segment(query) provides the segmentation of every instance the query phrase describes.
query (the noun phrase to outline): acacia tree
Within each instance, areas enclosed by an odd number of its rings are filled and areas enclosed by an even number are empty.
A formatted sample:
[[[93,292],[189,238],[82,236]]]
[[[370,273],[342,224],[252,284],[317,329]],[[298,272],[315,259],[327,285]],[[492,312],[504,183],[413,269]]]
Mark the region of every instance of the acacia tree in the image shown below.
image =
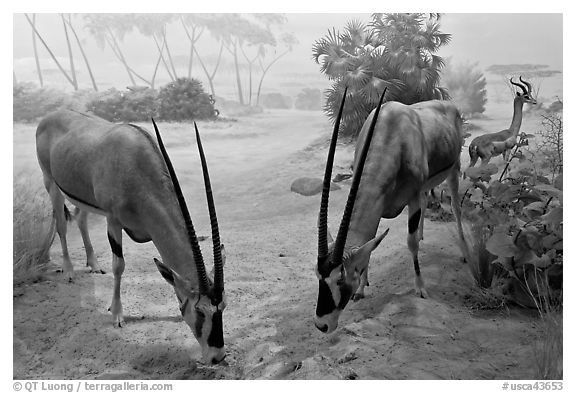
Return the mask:
[[[268,44],[275,45],[274,37],[270,31],[238,14],[224,14],[219,17],[209,22],[209,29],[214,38],[221,42],[225,48],[233,58],[238,99],[241,105],[245,104],[240,68],[239,56],[246,46],[255,46]],[[251,71],[251,66],[248,70]]]
[[[162,63],[171,80],[175,81],[178,77],[172,56],[169,48],[166,31],[168,25],[178,16],[174,14],[133,14],[134,25],[141,34],[152,39],[158,51],[158,59],[155,66],[152,77],[149,83],[152,89],[154,88],[155,80],[160,62]],[[163,54],[166,50],[166,56]]]
[[[79,37],[72,23],[72,15],[68,14],[66,18],[62,14],[62,19],[72,32],[75,38],[78,47],[80,51],[84,61],[89,74],[90,79],[94,90],[98,92],[98,89],[92,69],[90,63],[86,54],[83,47],[82,42]]]
[[[121,43],[127,34],[134,30],[136,20],[134,14],[86,14],[84,17],[88,31],[93,35],[99,46],[103,49],[108,46],[116,57],[123,65],[133,86],[137,85],[135,77],[149,85],[152,83],[138,73],[129,65],[122,49]]]
[[[313,59],[321,66],[321,70],[333,83],[327,94],[326,104],[324,109],[331,119],[335,119],[342,97],[344,87],[348,86],[349,98],[342,117],[342,134],[355,136],[360,131],[362,123],[377,104],[380,95],[385,88],[389,88],[385,99],[398,101],[407,104],[433,99],[445,99],[449,97],[448,92],[439,85],[440,71],[444,64],[443,59],[435,54],[439,49],[450,41],[451,35],[440,32],[439,14],[373,14],[369,26],[354,20],[347,23],[342,33],[333,28],[326,36],[316,41],[313,47]]]
[[[294,45],[295,45],[299,42],[294,35],[290,33],[285,33],[279,39],[280,43],[284,46],[284,50],[279,52],[275,51],[274,52],[266,64],[266,57],[269,51],[263,50],[262,54],[259,58],[259,65],[261,69],[261,74],[258,86],[256,102],[257,106],[259,103],[261,91],[264,79],[268,72],[275,63],[287,54],[292,51]]]
[[[40,85],[40,87],[43,87],[43,77],[39,59],[37,47],[36,32],[35,33],[36,27],[36,14],[32,14],[31,24],[32,26],[32,36],[33,50],[35,61],[38,76]]]
[[[60,63],[46,42],[40,34],[36,27],[35,21],[33,22],[28,15],[29,14],[24,14],[26,18],[32,29],[34,35],[38,38],[45,48],[63,75],[69,83],[73,86],[74,90],[78,90],[78,85],[75,73],[73,73],[71,77],[68,73]],[[37,63],[38,68],[40,63]]]

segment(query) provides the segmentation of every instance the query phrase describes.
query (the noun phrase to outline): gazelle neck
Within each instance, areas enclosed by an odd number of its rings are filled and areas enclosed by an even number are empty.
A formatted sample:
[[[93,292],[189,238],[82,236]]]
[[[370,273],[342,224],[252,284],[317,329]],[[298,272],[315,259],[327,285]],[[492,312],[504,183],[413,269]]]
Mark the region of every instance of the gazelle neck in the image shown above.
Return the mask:
[[[382,194],[378,195],[376,187],[361,187],[361,190],[355,203],[350,223],[346,244],[346,248],[359,247],[375,237],[382,214],[382,204],[383,198]]]
[[[522,96],[517,96],[514,100],[513,107],[514,109],[512,121],[509,129],[511,130],[513,135],[517,136],[521,126],[522,120],[522,111],[524,102]]]
[[[171,211],[168,209],[152,209],[147,213],[149,222],[148,225],[150,236],[162,259],[163,263],[194,285],[198,288],[198,274],[193,255],[191,246],[188,238],[184,221],[177,210]]]

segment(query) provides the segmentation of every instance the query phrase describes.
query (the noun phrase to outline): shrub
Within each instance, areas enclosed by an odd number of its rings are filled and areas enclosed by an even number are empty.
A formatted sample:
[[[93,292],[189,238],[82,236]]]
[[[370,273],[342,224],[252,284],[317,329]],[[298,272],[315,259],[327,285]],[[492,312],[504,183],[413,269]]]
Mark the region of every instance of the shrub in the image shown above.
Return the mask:
[[[322,107],[322,100],[321,93],[320,89],[304,88],[298,95],[295,101],[294,105],[296,109],[303,110],[320,110]]]
[[[30,173],[19,173],[15,178],[13,197],[13,280],[15,285],[32,280],[37,280],[43,273],[49,260],[49,249],[55,234],[55,224],[52,220],[52,209],[46,192],[41,185],[33,185],[30,180]]]
[[[214,108],[214,99],[209,95],[205,93],[201,83],[197,80],[189,78],[180,78],[164,86],[160,90],[158,96],[158,114],[160,119],[170,121],[203,120],[215,119],[217,115]]]
[[[486,81],[482,72],[476,69],[477,63],[467,63],[455,65],[450,61],[448,61],[442,76],[442,81],[447,89],[454,102],[465,116],[470,116],[476,114],[482,114],[485,110],[485,105],[487,101],[486,94]]]
[[[158,107],[157,100],[157,91],[150,89],[145,89],[121,91],[112,88],[94,98],[86,104],[86,110],[89,111],[102,118],[112,122],[124,122],[149,121],[152,116],[156,116]]]
[[[510,295],[518,304],[531,307],[540,307],[544,303],[554,303],[561,297],[562,287],[561,275],[563,260],[563,197],[561,176],[554,178],[552,174],[538,173],[535,159],[529,156],[530,150],[519,148],[528,145],[528,139],[534,136],[521,133],[519,142],[499,177],[491,178],[500,171],[493,163],[482,167],[467,168],[466,173],[468,178],[461,183],[463,197],[461,201],[464,215],[476,225],[486,231],[486,240],[481,250],[476,250],[477,255],[480,251],[491,255],[489,259],[484,258],[485,263],[495,263],[505,270],[509,278]],[[515,159],[519,162],[511,165]]]
[[[274,109],[292,109],[292,99],[279,93],[269,93],[261,96],[261,100],[262,104],[265,108]]]
[[[13,86],[13,121],[31,122],[35,121],[52,112],[62,108],[66,107],[72,103],[71,98],[65,93],[59,90],[47,88],[38,88],[32,83],[27,83],[18,83]]]

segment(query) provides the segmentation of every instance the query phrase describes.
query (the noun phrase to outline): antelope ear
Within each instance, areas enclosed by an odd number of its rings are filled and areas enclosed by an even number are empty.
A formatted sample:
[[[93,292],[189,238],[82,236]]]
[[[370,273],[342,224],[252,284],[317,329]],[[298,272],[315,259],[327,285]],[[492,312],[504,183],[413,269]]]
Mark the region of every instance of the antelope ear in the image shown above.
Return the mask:
[[[164,264],[158,260],[159,259],[154,258],[154,262],[155,262],[157,268],[162,276],[170,285],[174,286],[175,284],[175,272],[174,272]]]
[[[377,236],[371,240],[367,242],[355,251],[352,265],[355,269],[361,271],[366,267],[363,265],[368,263],[370,255],[372,252],[381,242],[387,235],[389,231],[389,227],[385,232]]]

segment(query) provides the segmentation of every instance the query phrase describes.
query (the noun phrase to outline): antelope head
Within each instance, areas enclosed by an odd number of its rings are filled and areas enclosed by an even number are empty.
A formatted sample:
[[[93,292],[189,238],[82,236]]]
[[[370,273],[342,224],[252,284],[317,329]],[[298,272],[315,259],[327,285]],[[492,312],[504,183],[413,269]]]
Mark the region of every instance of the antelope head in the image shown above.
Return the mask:
[[[169,172],[186,227],[191,248],[198,279],[198,283],[194,284],[157,259],[154,260],[159,271],[166,281],[173,286],[180,305],[179,307],[184,320],[188,324],[201,347],[203,360],[207,363],[217,364],[225,358],[225,353],[223,335],[222,313],[226,305],[226,300],[224,290],[224,281],[223,268],[225,261],[225,253],[224,246],[220,244],[220,239],[216,214],[207,166],[198,130],[195,123],[196,138],[202,166],[212,232],[214,260],[214,268],[210,278],[207,274],[198,240],[176,175],[170,159],[166,151],[156,124],[152,119],[161,152]]]
[[[517,83],[513,82],[512,78],[510,78],[510,82],[514,85],[521,88],[522,92],[523,93],[517,92],[516,91],[516,96],[521,99],[524,103],[537,104],[537,100],[533,98],[532,93],[532,87],[530,83],[523,80],[521,75],[519,79],[522,84]]]
[[[333,132],[326,165],[318,224],[318,255],[316,272],[319,282],[318,298],[314,323],[319,330],[325,333],[330,333],[336,329],[340,314],[345,307],[360,284],[360,278],[363,272],[367,267],[371,252],[376,248],[389,231],[375,237],[359,247],[345,248],[346,240],[355,201],[363,169],[376,123],[386,90],[383,92],[373,117],[354,172],[352,183],[336,240],[334,241],[328,231],[327,218],[330,182],[338,132],[347,91],[346,87],[336,120]]]

